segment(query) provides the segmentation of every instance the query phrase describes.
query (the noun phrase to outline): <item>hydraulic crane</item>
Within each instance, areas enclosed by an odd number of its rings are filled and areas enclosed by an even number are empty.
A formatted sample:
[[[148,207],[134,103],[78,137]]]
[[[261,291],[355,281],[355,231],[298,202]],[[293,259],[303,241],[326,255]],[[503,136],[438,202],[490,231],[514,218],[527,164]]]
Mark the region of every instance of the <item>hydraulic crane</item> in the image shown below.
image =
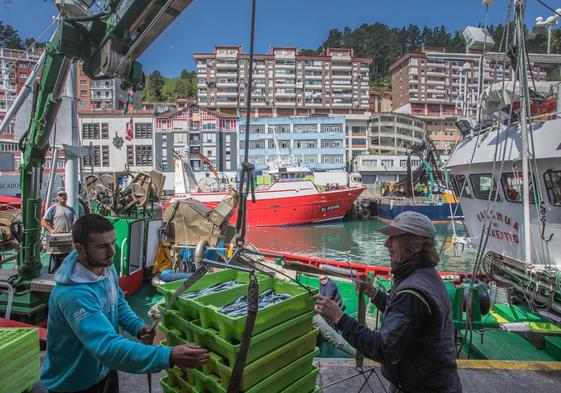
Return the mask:
[[[31,124],[20,141],[23,158],[19,169],[22,195],[22,222],[15,231],[20,243],[17,274],[12,284],[21,290],[29,288],[31,280],[39,276],[41,269],[40,253],[41,215],[40,185],[46,154],[49,148],[49,140],[61,101],[61,95],[71,62],[80,61],[85,74],[93,80],[120,77],[123,88],[141,89],[144,81],[142,66],[136,60],[148,47],[180,14],[193,0],[104,0],[102,12],[93,13],[94,0],[55,0],[60,12],[60,22],[54,36],[45,49],[45,60],[34,100]]]

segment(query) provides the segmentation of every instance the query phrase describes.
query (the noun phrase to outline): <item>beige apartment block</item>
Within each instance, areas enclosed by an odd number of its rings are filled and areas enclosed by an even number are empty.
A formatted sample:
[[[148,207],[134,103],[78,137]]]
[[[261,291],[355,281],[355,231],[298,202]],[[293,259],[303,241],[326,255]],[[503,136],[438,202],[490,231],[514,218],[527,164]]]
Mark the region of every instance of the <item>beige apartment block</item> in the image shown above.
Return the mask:
[[[369,67],[372,58],[355,56],[353,49],[326,49],[322,55],[315,56],[303,55],[295,48],[271,48],[270,54],[254,54],[251,112],[253,117],[280,117],[289,116],[361,114],[369,110]],[[249,74],[249,55],[242,52],[242,48],[238,46],[216,46],[212,54],[194,54],[197,66],[198,86],[198,102],[201,107],[241,117],[246,115],[246,98]]]
[[[513,76],[510,60],[504,54],[489,52],[484,56],[480,53],[447,53],[444,49],[434,48],[427,48],[421,51],[406,53],[390,66],[393,110],[397,112],[406,113],[423,118],[426,122],[427,134],[431,137],[440,152],[449,153],[461,137],[455,126],[455,122],[459,117],[467,115],[475,116],[477,111],[477,98],[482,90],[493,83],[512,80]],[[531,73],[535,81],[546,80],[548,70],[554,62],[560,63],[561,55],[530,54]]]

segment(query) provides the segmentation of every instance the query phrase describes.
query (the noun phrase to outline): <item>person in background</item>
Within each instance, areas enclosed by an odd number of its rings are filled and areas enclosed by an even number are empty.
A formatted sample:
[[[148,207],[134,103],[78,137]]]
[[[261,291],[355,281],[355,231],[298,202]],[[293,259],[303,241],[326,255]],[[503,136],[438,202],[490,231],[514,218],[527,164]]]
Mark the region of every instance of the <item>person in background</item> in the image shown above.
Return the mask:
[[[57,202],[47,209],[41,223],[48,233],[47,236],[60,233],[70,233],[72,229],[73,224],[77,218],[75,210],[66,204],[68,195],[63,187],[57,189]],[[51,253],[51,261],[49,265],[49,274],[57,270],[68,253],[60,251]],[[51,268],[51,263],[54,262],[54,267]]]
[[[46,211],[41,223],[44,228],[51,234],[60,233],[71,233],[73,224],[77,217],[74,209],[66,204],[68,198],[64,188],[59,188],[56,195],[57,203],[49,207]]]
[[[100,215],[90,214],[82,217],[75,222],[72,232],[75,249],[65,260],[55,275],[56,285],[49,298],[46,355],[41,380],[50,392],[119,393],[118,370],[133,373],[156,372],[176,366],[187,368],[199,367],[208,361],[208,350],[196,346],[182,345],[173,347],[146,345],[152,343],[155,332],[131,310],[118,283],[118,277],[113,263],[116,237],[112,223]],[[142,343],[127,339],[119,334],[119,328],[140,339]]]
[[[417,212],[407,211],[398,215],[389,226],[377,230],[389,237],[384,244],[388,249],[392,268],[393,284],[391,292],[387,294],[374,288],[372,284],[365,282],[357,282],[358,290],[363,289],[378,309],[385,314],[380,329],[374,332],[343,313],[335,302],[322,295],[316,295],[316,311],[326,319],[333,322],[347,341],[365,356],[381,363],[382,373],[391,384],[390,392],[421,393],[458,393],[463,390],[457,371],[451,305],[446,288],[435,267],[439,260],[434,239],[437,231],[429,218]]]
[[[323,296],[332,300],[341,308],[344,310],[344,306],[342,306],[343,299],[342,298],[335,283],[326,275],[322,275],[320,278],[320,289],[319,293]]]

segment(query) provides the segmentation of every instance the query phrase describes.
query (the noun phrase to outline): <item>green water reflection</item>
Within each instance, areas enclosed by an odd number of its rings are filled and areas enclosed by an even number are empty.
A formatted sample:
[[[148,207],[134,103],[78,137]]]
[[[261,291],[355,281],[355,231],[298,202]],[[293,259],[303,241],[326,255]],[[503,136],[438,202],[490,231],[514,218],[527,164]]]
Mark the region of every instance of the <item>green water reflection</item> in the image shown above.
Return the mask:
[[[248,228],[248,240],[258,247],[280,251],[337,260],[342,260],[384,266],[390,266],[387,251],[384,246],[385,236],[375,230],[385,224],[377,220],[368,220],[308,226]],[[437,229],[437,247],[440,249],[445,238],[449,236],[441,255],[441,261],[438,266],[438,270],[460,272],[471,271],[475,252],[467,247],[456,256],[450,241],[452,233],[452,224],[438,224]],[[459,236],[464,236],[465,232],[461,224],[456,224],[456,231]]]

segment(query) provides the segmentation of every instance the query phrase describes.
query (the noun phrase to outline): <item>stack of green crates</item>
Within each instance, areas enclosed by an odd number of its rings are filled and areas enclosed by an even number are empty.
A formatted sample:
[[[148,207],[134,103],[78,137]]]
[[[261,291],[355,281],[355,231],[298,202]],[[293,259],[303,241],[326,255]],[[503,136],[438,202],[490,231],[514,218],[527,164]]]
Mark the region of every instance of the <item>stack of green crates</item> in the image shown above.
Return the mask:
[[[18,393],[26,391],[32,388],[35,383],[39,381],[40,372],[39,339],[39,332],[37,328],[0,328],[0,382],[0,393]]]
[[[260,294],[270,288],[277,294],[289,294],[290,298],[259,310],[256,319],[240,388],[240,392],[251,393],[296,393],[310,393],[316,391],[316,380],[320,369],[313,365],[313,358],[317,355],[316,340],[319,330],[312,327],[314,301],[312,295],[299,285],[267,276],[258,276]],[[169,345],[193,343],[209,350],[210,361],[200,369],[173,369],[160,381],[164,392],[201,393],[225,393],[229,384],[235,362],[240,348],[247,317],[231,317],[219,312],[220,308],[247,294],[249,275],[231,269],[205,275],[186,292],[197,291],[225,281],[235,280],[239,285],[228,289],[191,299],[180,296],[168,311],[160,307],[163,317],[159,327],[165,334]],[[162,284],[158,289],[168,300],[182,282]]]

